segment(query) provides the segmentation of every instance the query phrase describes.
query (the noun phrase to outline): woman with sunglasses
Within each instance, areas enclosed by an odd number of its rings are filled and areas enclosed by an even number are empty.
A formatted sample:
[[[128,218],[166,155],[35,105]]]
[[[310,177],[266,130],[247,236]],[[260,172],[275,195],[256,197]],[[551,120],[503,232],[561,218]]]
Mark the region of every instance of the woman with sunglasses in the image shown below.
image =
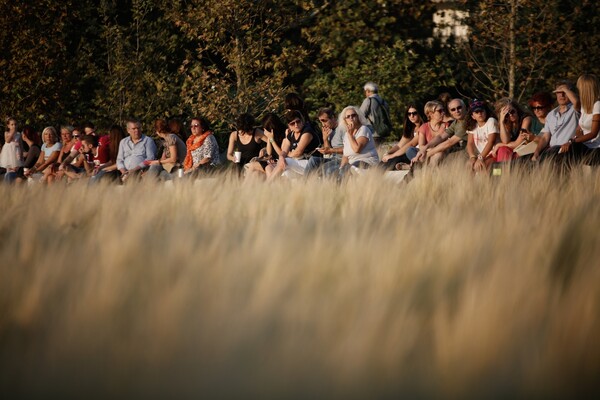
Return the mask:
[[[515,141],[519,139],[523,129],[530,133],[530,128],[532,120],[531,116],[514,100],[510,98],[502,98],[496,102],[495,107],[496,113],[499,117],[500,141],[506,144]]]
[[[469,158],[468,166],[471,171],[476,172],[480,172],[488,169],[492,163],[496,161],[491,152],[499,133],[498,123],[494,116],[492,111],[486,102],[475,99],[470,104],[470,118],[467,123],[467,135],[468,133],[467,151]]]
[[[445,112],[443,104],[436,100],[425,103],[424,112],[428,122],[422,124],[418,130],[418,147],[411,147],[407,150],[406,155],[410,161],[418,154],[419,149],[423,148],[436,137],[444,133],[449,124],[444,121]]]
[[[347,106],[341,113],[338,121],[338,125],[345,133],[343,137],[343,155],[340,167],[340,173],[343,174],[349,167],[366,168],[379,164],[379,159],[372,131],[368,126],[369,123],[357,106]]]
[[[307,155],[312,155],[319,146],[320,142],[318,136],[309,124],[305,122],[303,114],[297,110],[289,110],[285,115],[285,120],[287,121],[288,127],[286,134],[281,146],[281,151],[276,166],[268,165],[265,169],[268,179],[273,179],[281,175],[287,170],[291,170],[298,174],[302,175],[308,162]]]
[[[212,173],[220,162],[219,147],[216,139],[210,128],[209,122],[205,118],[197,117],[193,117],[190,124],[191,129],[191,133],[186,142],[186,154],[183,163],[184,169],[184,173],[193,177],[198,177],[202,175],[206,175]]]
[[[530,128],[533,135],[539,135],[546,122],[546,117],[552,108],[554,101],[553,97],[550,93],[546,92],[538,92],[531,97],[528,102],[529,108],[533,114],[532,122]]]
[[[496,114],[500,116],[499,124],[500,142],[495,144],[491,154],[499,161],[507,161],[517,157],[517,154],[513,151],[523,143],[535,141],[535,136],[530,130],[532,122],[532,117],[514,100],[510,98],[502,98],[496,102],[495,106]]]
[[[418,143],[418,130],[424,122],[424,119],[418,110],[419,108],[415,103],[409,103],[406,109],[403,128],[403,134],[398,143],[394,146],[382,157],[381,166],[388,170],[394,169],[399,164],[408,164],[411,162],[406,155],[406,151],[411,147],[416,147]]]

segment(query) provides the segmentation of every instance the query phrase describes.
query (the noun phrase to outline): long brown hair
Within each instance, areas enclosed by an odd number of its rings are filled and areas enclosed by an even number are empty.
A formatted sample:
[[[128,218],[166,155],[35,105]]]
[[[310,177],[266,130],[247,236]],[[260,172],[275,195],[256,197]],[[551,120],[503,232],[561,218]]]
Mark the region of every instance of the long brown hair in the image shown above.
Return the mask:
[[[109,160],[112,162],[116,162],[120,141],[125,137],[125,133],[123,129],[120,125],[112,125],[109,131],[109,136],[110,140],[109,147]]]

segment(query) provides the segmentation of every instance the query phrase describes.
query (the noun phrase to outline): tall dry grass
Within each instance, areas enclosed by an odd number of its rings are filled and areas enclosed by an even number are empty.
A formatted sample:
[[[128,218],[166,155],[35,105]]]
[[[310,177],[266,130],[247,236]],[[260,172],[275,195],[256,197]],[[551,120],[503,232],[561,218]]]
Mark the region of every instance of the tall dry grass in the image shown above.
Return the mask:
[[[176,185],[0,187],[0,385],[2,392],[20,395],[114,396],[309,397],[369,398],[374,397],[559,397],[598,390],[600,366],[600,206],[600,179],[596,170],[585,174],[579,169],[561,177],[545,167],[533,172],[513,170],[496,179],[469,176],[460,165],[446,165],[441,171],[420,170],[409,184],[394,185],[374,172],[339,185],[322,180],[266,183],[226,179]]]

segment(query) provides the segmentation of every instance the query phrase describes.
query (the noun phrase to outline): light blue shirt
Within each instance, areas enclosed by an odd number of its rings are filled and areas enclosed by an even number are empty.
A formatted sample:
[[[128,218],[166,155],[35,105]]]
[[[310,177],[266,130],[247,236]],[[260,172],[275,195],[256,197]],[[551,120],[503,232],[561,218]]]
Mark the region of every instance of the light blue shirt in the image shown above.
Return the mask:
[[[574,136],[577,128],[580,115],[574,108],[572,104],[568,104],[568,110],[562,114],[559,112],[560,106],[554,109],[548,113],[544,127],[542,129],[541,134],[549,133],[551,137],[549,145],[551,146],[560,146],[568,142],[568,140]]]
[[[130,136],[120,140],[117,158],[117,166],[119,170],[124,168],[128,171],[137,167],[144,168],[144,161],[149,160],[155,160],[156,146],[153,140],[146,135],[142,135],[140,140],[134,144]]]

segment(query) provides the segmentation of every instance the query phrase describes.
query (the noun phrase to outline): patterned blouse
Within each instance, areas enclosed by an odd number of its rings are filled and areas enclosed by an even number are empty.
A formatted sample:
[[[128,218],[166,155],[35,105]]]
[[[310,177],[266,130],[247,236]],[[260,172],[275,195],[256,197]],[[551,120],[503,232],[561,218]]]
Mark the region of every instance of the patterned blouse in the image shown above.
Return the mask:
[[[210,158],[211,160],[210,165],[216,165],[220,163],[220,157],[218,144],[213,134],[207,136],[202,146],[196,149],[191,152],[193,163],[194,166],[200,161],[205,158]]]

